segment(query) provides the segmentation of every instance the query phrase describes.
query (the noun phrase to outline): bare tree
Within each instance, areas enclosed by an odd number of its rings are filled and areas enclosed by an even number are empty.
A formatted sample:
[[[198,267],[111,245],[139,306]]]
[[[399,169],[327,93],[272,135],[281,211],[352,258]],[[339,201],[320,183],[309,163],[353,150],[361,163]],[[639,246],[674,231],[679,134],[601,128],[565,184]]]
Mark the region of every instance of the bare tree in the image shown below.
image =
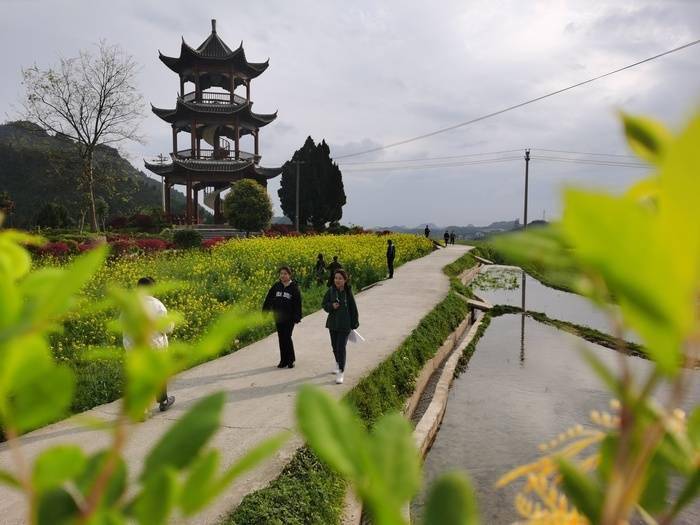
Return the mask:
[[[75,142],[82,165],[82,175],[90,205],[92,230],[97,231],[99,227],[96,206],[93,161],[96,146],[103,144],[113,144],[128,140],[143,142],[139,132],[139,125],[145,116],[143,98],[136,88],[136,78],[138,67],[134,59],[118,46],[101,41],[96,47],[96,52],[84,50],[75,58],[61,58],[57,67],[43,70],[35,66],[22,70],[25,93],[22,102],[25,118],[36,122],[49,131],[66,136]]]

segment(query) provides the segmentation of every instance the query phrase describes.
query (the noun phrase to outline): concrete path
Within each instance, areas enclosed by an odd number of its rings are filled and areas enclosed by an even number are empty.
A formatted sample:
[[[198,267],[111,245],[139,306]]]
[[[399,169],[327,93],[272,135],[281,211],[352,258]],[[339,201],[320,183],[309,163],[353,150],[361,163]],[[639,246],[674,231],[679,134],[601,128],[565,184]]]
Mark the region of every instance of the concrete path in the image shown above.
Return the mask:
[[[133,426],[124,454],[132,477],[139,474],[144,456],[176,419],[201,398],[218,390],[229,393],[222,417],[222,426],[210,444],[222,451],[222,464],[230,465],[257,443],[281,430],[294,428],[294,406],[297,388],[304,383],[320,384],[339,397],[355,386],[361,378],[375,368],[393,352],[431,309],[444,298],[449,289],[449,281],[441,269],[468,251],[469,247],[456,245],[410,262],[397,269],[392,280],[386,280],[357,296],[361,332],[367,341],[359,345],[349,344],[344,385],[336,385],[330,372],[334,364],[323,310],[305,317],[294,331],[296,369],[276,369],[279,358],[277,339],[275,334],[225,357],[200,365],[181,374],[171,382],[170,392],[178,398],[172,409],[165,413],[156,412],[148,421]],[[275,456],[239,480],[211,506],[191,521],[195,523],[214,523],[239,503],[245,495],[264,486],[278,475],[303,441],[296,436]],[[45,448],[60,444],[78,444],[88,453],[108,446],[109,434],[84,428],[73,417],[28,434],[22,438],[24,452],[31,460]],[[0,485],[0,523],[11,525],[23,523],[25,501],[20,493]],[[113,419],[118,410],[117,401],[91,410],[86,414],[104,419]],[[0,446],[0,469],[14,470],[7,444]]]

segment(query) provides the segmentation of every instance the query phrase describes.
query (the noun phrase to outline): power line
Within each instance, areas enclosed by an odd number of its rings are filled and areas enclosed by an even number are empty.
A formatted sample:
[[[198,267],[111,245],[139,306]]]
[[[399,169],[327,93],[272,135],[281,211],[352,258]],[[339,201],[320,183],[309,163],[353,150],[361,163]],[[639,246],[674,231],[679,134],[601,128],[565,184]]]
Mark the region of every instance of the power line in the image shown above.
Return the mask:
[[[630,163],[610,161],[608,162],[601,160],[572,159],[568,158],[546,157],[537,156],[539,157],[533,157],[532,160],[559,162],[567,163],[584,164],[600,166],[620,167],[641,168],[649,169],[648,165],[637,163]]]
[[[448,163],[444,163],[420,165],[394,166],[357,168],[352,168],[344,170],[344,172],[375,172],[386,171],[409,170],[421,169],[446,168],[458,167],[471,165],[488,164],[504,162],[516,160],[521,160],[522,156],[512,156],[495,159],[486,159],[474,161],[469,161]]]
[[[546,94],[505,108],[473,119],[400,141],[357,152],[343,155],[336,157],[336,159],[353,157],[387,149],[406,144],[427,138],[440,134],[484,120],[556,95],[617,73],[637,66],[690,47],[700,43],[699,39],[683,45],[600,75]]]
[[[463,158],[482,156],[493,155],[507,153],[521,152],[523,148],[519,148],[519,149],[505,150],[458,155],[451,156],[431,157],[418,158],[377,161],[355,162],[341,162],[340,165],[345,166],[363,165],[384,164],[389,164],[403,162],[417,162],[424,161],[443,160]]]
[[[639,158],[637,156],[626,154],[598,153],[599,152],[582,152],[567,150],[562,150],[539,148],[532,148],[533,151],[537,151],[557,153],[573,154],[582,155],[598,156],[607,157],[617,157],[637,159]]]

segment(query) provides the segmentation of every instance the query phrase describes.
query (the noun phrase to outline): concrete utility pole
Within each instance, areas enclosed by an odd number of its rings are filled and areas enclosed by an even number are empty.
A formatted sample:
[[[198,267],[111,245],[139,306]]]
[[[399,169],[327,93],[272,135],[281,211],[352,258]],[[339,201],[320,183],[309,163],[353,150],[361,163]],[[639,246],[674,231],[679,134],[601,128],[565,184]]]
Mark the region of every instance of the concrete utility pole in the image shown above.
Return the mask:
[[[296,165],[296,191],[295,195],[296,199],[296,204],[295,219],[296,231],[299,232],[300,230],[299,211],[300,213],[300,200],[299,196],[300,190],[300,164],[306,163],[304,161],[297,160],[293,161]]]
[[[530,154],[530,149],[525,149],[525,179],[524,202],[524,210],[523,229],[527,229],[528,205],[528,181]]]

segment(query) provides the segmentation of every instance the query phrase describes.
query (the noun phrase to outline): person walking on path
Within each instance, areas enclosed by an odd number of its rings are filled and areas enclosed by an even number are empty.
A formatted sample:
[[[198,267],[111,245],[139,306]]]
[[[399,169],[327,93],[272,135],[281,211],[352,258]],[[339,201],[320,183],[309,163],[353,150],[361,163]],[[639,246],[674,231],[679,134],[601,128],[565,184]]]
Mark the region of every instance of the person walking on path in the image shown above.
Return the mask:
[[[389,278],[393,278],[394,268],[394,262],[396,253],[396,249],[394,244],[392,240],[387,240],[387,250],[386,254]]]
[[[332,287],[334,283],[334,279],[335,271],[342,268],[342,266],[338,260],[338,255],[334,256],[332,262],[328,266],[329,275],[328,280],[328,287]]]
[[[450,235],[450,244],[452,245],[456,244],[455,243],[456,236],[454,231],[452,231]]]
[[[287,266],[279,267],[279,281],[270,288],[263,304],[263,311],[273,311],[279,343],[280,357],[278,368],[295,368],[295,355],[292,334],[294,325],[301,321],[302,313],[302,299],[300,290],[296,282],[292,280],[292,270]]]
[[[167,310],[161,301],[150,295],[147,294],[142,296],[143,305],[147,314],[150,319],[154,320],[167,315]],[[167,333],[171,333],[175,325],[171,323],[164,332],[153,332],[149,337],[149,344],[151,348],[158,350],[167,350],[169,343]],[[167,410],[175,403],[175,396],[168,396],[166,383],[157,398],[161,413]],[[137,287],[146,288],[155,284],[155,280],[150,277],[141,277],[137,283]],[[123,333],[123,345],[126,350],[131,350],[134,346],[134,342],[131,334]]]
[[[334,283],[327,291],[322,302],[322,307],[328,314],[326,325],[329,331],[333,352],[336,362],[336,368],[332,373],[336,374],[336,384],[342,384],[344,380],[344,372],[346,364],[346,346],[350,331],[359,327],[359,314],[349,281],[347,273],[341,269],[337,269],[334,274]]]
[[[424,234],[426,238],[429,238],[430,232],[429,226],[426,224],[424,231]]]
[[[446,247],[447,247],[450,237],[450,236],[447,230],[445,230],[443,237],[444,238],[445,246]]]
[[[314,269],[314,273],[316,278],[316,282],[319,284],[323,284],[325,280],[326,264],[323,258],[323,254],[319,252],[315,265]]]

